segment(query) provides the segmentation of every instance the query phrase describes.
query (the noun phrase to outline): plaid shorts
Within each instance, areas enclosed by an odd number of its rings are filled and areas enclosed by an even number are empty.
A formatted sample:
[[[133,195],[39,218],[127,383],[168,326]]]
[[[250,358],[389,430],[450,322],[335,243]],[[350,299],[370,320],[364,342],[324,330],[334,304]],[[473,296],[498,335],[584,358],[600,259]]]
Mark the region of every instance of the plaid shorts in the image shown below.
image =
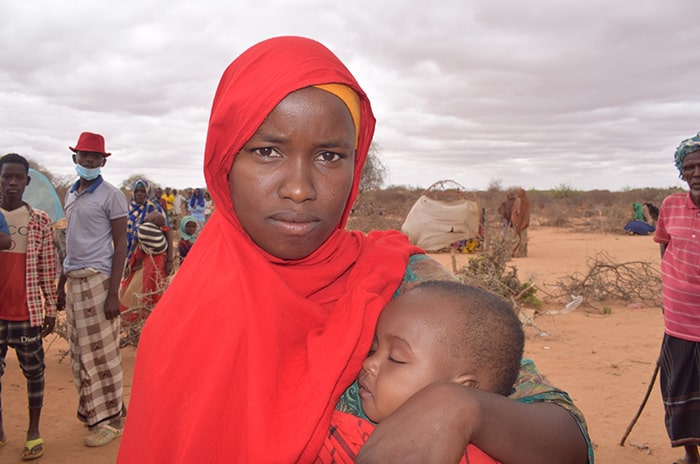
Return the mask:
[[[41,334],[41,326],[32,327],[29,321],[12,321],[0,320],[0,378],[4,373],[6,356],[9,347],[13,348],[16,352],[20,367],[27,381],[28,403],[30,409],[42,407],[45,381],[44,373],[45,369],[43,344]]]

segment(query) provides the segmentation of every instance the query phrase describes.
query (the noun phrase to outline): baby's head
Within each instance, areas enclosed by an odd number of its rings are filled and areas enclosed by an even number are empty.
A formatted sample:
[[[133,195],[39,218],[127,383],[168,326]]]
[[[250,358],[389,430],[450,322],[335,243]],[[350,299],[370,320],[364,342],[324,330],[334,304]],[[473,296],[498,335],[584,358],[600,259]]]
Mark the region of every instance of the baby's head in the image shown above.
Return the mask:
[[[153,211],[147,215],[144,219],[144,222],[148,222],[154,224],[159,227],[164,227],[166,224],[164,216],[159,212],[155,211]]]
[[[433,281],[420,284],[392,300],[380,315],[372,348],[359,376],[360,392],[363,410],[372,421],[379,422],[390,414],[412,395],[434,381],[450,381],[505,395],[509,394],[517,377],[524,346],[524,336],[521,324],[511,305],[500,298],[484,290],[456,282]]]

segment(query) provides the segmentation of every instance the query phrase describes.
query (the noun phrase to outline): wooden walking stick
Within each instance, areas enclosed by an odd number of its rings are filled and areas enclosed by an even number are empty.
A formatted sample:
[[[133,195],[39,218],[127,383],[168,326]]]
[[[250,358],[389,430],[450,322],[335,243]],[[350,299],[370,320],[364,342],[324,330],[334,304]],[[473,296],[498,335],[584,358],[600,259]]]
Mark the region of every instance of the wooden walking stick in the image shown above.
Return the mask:
[[[660,368],[660,355],[656,363],[653,373],[644,397],[642,401],[636,414],[627,428],[619,444],[620,446],[624,446],[625,441],[631,432],[632,429],[636,423],[642,412],[646,404],[649,397],[654,384],[658,373]]]

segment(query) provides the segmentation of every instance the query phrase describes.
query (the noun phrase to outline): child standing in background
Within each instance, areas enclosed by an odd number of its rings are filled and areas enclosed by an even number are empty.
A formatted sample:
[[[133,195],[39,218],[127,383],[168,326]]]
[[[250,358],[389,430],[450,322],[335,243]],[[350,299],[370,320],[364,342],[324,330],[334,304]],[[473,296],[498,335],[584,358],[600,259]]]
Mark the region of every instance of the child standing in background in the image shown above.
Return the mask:
[[[190,250],[195,241],[196,237],[198,223],[193,216],[185,216],[180,223],[180,237],[178,246],[180,261],[182,263]]]

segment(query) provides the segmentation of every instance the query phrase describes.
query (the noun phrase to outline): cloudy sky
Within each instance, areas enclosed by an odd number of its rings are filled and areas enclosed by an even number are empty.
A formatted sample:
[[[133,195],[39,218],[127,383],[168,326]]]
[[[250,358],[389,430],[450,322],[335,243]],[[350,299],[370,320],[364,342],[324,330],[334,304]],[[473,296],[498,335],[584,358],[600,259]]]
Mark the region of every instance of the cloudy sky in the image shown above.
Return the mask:
[[[203,186],[202,157],[210,105],[222,71],[239,53],[260,40],[277,35],[303,35],[323,42],[343,60],[369,95],[378,121],[375,139],[389,173],[387,184],[427,187],[437,180],[452,179],[471,189],[485,189],[491,184],[541,189],[565,186],[580,190],[683,186],[671,161],[678,142],[700,131],[700,0],[355,0],[341,3],[324,0],[189,1],[165,0],[121,0],[117,2],[90,0],[0,0],[0,152],[17,151],[60,176],[74,175],[69,149],[83,130],[103,133],[112,155],[104,171],[106,179],[117,185],[133,174],[143,174],[164,186],[183,187]]]

